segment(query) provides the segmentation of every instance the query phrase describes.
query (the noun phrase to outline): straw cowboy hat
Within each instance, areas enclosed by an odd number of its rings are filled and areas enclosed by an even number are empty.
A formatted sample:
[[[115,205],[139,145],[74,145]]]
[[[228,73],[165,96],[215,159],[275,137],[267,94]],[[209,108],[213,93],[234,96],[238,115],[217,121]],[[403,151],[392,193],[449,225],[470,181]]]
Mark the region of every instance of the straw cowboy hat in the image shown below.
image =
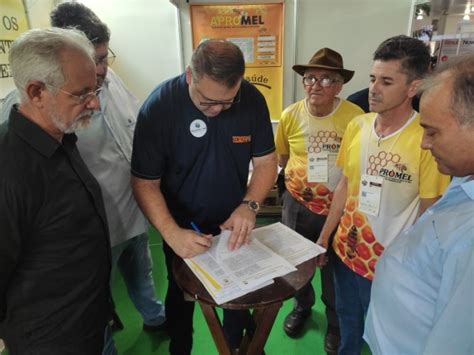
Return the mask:
[[[317,68],[340,72],[344,80],[344,84],[350,81],[354,74],[354,71],[344,69],[342,56],[337,52],[329,48],[322,48],[315,53],[307,65],[295,65],[291,68],[300,75],[303,76],[307,69]]]

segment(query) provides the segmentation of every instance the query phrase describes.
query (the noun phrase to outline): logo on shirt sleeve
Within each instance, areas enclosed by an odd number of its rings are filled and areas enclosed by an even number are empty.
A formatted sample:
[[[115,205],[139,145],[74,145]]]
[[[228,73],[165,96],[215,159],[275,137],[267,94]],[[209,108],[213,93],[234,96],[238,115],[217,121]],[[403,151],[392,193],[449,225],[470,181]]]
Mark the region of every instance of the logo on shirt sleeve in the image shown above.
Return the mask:
[[[234,144],[250,143],[251,141],[251,135],[246,135],[248,136],[232,136],[232,140]]]

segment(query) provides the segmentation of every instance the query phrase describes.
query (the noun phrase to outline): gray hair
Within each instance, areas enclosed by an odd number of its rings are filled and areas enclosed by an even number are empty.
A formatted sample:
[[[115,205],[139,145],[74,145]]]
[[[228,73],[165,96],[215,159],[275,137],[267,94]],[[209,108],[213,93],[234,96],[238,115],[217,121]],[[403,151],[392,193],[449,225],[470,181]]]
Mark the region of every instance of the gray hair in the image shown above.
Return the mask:
[[[53,93],[56,93],[57,89],[63,86],[66,80],[63,70],[61,60],[61,53],[67,49],[74,49],[83,53],[94,61],[94,47],[84,34],[80,31],[73,29],[50,28],[48,29],[33,29],[26,32],[19,36],[12,44],[9,55],[9,61],[14,82],[20,94],[22,103],[28,99],[25,90],[27,83],[32,80],[36,80],[53,87]]]
[[[243,77],[245,69],[245,63],[243,55],[239,47],[232,42],[221,40],[208,40],[201,43],[194,52],[191,59],[190,67],[194,81],[198,82],[205,74],[215,81],[221,83],[229,88],[234,87]]]
[[[419,92],[428,92],[435,87],[448,80],[451,82],[451,96],[449,108],[455,117],[461,125],[474,125],[474,54],[467,54],[450,60],[446,65],[440,67],[437,71],[424,80]],[[445,95],[449,95],[448,91]]]

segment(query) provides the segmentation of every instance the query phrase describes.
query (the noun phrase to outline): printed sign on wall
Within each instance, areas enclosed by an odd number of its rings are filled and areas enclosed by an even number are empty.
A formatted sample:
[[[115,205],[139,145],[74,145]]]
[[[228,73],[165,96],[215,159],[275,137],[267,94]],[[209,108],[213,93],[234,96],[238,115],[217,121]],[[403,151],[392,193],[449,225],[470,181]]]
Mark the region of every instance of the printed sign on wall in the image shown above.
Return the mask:
[[[23,3],[21,0],[1,0],[0,10],[0,98],[4,98],[14,87],[13,78],[12,80],[8,57],[9,51],[12,43],[20,34],[28,29],[27,19]]]
[[[191,5],[191,17],[194,49],[202,41],[208,39],[226,39],[238,45],[243,52],[246,64],[245,79],[255,85],[264,96],[267,102],[272,119],[279,119],[282,111],[283,90],[282,92],[283,76],[282,49],[283,45],[283,3],[277,4],[243,5],[232,4],[226,5]]]
[[[459,45],[459,39],[446,39],[441,41],[440,51],[439,49],[438,63],[441,64],[447,62],[451,59],[459,55],[470,53],[474,53],[474,37],[470,37],[466,38],[462,38]]]

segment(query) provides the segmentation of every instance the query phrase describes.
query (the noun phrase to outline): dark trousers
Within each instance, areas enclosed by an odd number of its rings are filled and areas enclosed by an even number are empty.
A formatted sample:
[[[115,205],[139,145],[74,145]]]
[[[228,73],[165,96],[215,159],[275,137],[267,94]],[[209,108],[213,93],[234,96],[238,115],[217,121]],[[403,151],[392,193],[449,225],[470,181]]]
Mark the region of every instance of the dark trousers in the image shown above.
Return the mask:
[[[9,339],[4,339],[5,345],[9,355],[82,355],[86,354],[95,355],[100,355],[102,354],[104,335],[104,331],[92,338],[84,339],[84,341],[79,343],[75,342],[67,342],[67,338],[63,343],[50,343],[32,344],[28,342],[27,337],[17,338],[13,340]]]
[[[311,241],[316,242],[323,226],[326,220],[326,216],[316,214],[312,212],[293,198],[289,192],[285,191],[282,197],[283,202],[282,217],[282,222],[284,224]],[[331,246],[332,242],[332,236],[331,238],[327,252],[328,262],[321,270],[321,284],[322,292],[321,299],[326,308],[326,315],[328,326],[337,329],[339,328],[338,318],[336,313],[334,283],[334,258],[336,257]],[[299,311],[309,311],[315,303],[315,293],[310,281],[294,296],[294,308]]]
[[[172,269],[172,262],[173,258],[178,257],[170,247],[164,241],[163,246],[168,274],[168,288],[165,301],[165,308],[170,337],[171,339],[169,349],[171,355],[186,355],[191,354],[193,339],[192,335],[193,331],[193,315],[195,303],[184,300],[184,294],[175,281]],[[224,310],[223,329],[227,339],[231,348],[235,348],[239,347],[242,336],[245,328],[250,337],[254,330],[254,323],[249,311]]]

